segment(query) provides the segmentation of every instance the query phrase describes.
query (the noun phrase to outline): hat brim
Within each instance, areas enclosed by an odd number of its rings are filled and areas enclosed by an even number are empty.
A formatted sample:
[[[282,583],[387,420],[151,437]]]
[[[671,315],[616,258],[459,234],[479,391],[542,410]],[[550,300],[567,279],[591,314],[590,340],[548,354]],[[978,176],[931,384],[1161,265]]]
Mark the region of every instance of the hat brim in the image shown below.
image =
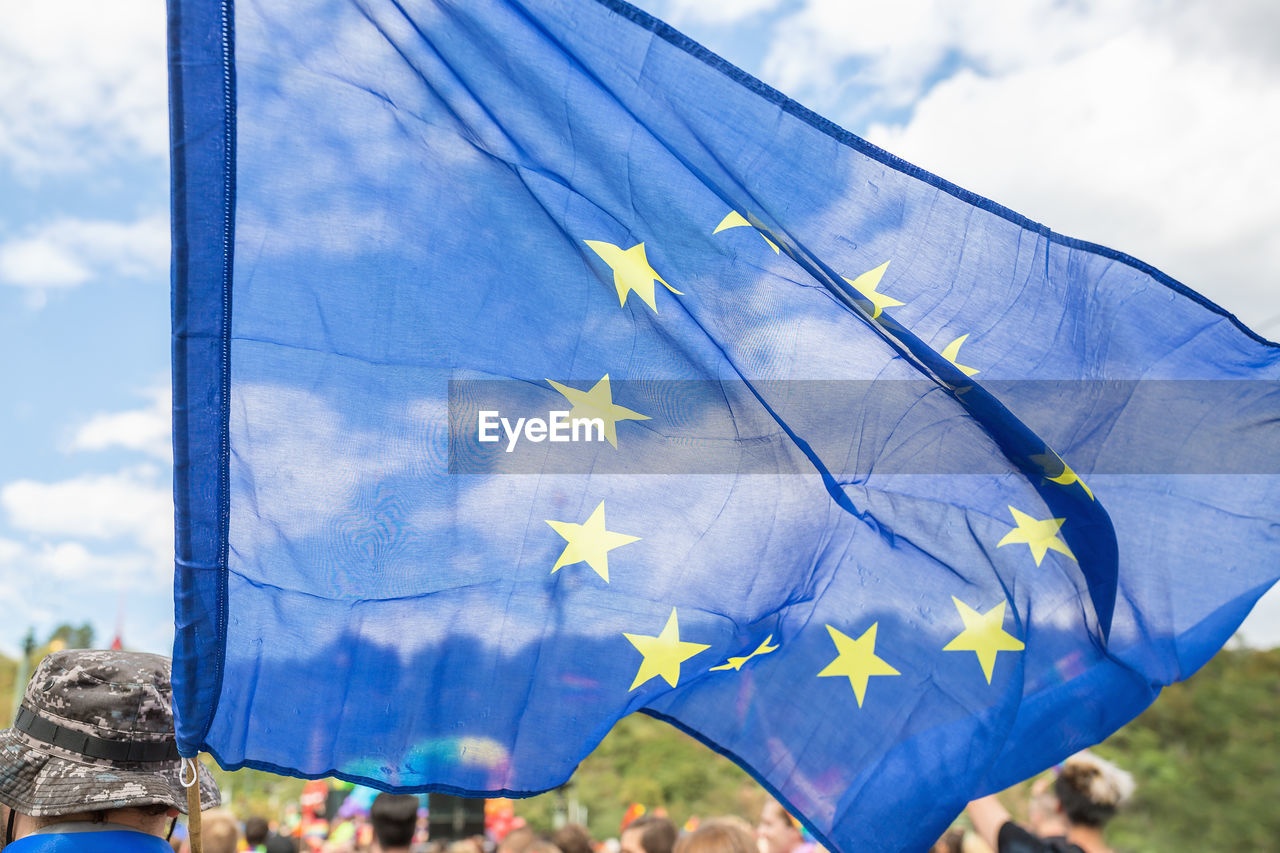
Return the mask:
[[[180,763],[146,767],[79,761],[41,748],[21,733],[7,729],[0,732],[0,802],[21,813],[36,817],[51,816],[161,804],[172,807],[185,814],[187,810],[187,793],[180,780]],[[220,805],[220,792],[210,773],[201,766],[199,776],[201,810]]]

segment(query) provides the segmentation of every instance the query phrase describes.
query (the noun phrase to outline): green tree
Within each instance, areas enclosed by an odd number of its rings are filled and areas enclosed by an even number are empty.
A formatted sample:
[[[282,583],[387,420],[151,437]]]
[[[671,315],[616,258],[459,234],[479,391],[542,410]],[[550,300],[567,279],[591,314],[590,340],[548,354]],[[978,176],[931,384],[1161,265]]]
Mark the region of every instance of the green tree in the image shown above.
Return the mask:
[[[588,827],[595,838],[617,837],[622,817],[631,802],[642,803],[650,812],[661,807],[679,827],[692,816],[739,815],[752,820],[763,803],[765,794],[746,772],[730,761],[672,726],[643,714],[634,714],[620,720],[592,754],[580,764],[572,779],[572,794],[588,810]],[[517,802],[515,811],[537,829],[550,830],[561,794],[551,793]]]
[[[305,784],[304,780],[280,775],[250,768],[228,771],[223,770],[210,760],[205,759],[203,763],[211,772],[226,800],[225,804],[241,819],[253,816],[277,819],[283,815],[289,802],[298,802]]]
[[[85,622],[79,626],[75,626],[68,623],[61,624],[55,628],[44,645],[47,652],[62,648],[94,648],[94,631],[91,624]]]
[[[1280,850],[1280,751],[1280,716],[1275,712],[1280,700],[1280,649],[1259,651],[1226,648],[1189,680],[1168,687],[1145,713],[1112,736],[1099,751],[1134,773],[1138,786],[1132,806],[1113,823],[1113,836],[1118,847],[1135,851],[1263,850]]]
[[[1280,849],[1280,812],[1274,805],[1280,798],[1280,719],[1275,712],[1280,694],[1280,648],[1264,652],[1231,647],[1223,650],[1190,679],[1167,687],[1145,712],[1094,749],[1097,753],[1132,773],[1137,784],[1134,799],[1108,826],[1108,837],[1114,848],[1132,853],[1199,853],[1205,850],[1238,850],[1259,851]],[[1029,785],[1024,783],[1002,794],[1001,799],[1018,819],[1025,819]]]
[[[15,690],[18,688],[15,684],[18,666],[16,661],[0,654],[0,727],[8,727],[12,721],[12,711],[16,698]]]

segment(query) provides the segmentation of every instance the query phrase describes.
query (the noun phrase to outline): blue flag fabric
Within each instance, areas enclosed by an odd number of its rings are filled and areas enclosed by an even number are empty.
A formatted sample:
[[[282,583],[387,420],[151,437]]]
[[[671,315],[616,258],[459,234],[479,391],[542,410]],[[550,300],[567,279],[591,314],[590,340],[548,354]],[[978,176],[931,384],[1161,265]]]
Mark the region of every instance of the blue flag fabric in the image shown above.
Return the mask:
[[[834,850],[923,849],[973,796],[1006,786],[1104,737],[1213,655],[1280,571],[1280,348],[1188,288],[1129,256],[1064,237],[879,150],[790,101],[629,4],[608,0],[171,0],[178,738],[184,754],[206,749],[223,765],[347,779],[381,788],[520,796],[560,785],[621,716],[641,710],[676,724],[747,768]]]

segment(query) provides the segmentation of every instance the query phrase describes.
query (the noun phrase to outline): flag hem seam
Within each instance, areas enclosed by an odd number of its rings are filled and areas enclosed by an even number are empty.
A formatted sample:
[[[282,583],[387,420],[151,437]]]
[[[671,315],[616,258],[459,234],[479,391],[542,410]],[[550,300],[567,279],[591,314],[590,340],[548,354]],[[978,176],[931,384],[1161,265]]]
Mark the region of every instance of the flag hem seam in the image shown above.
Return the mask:
[[[220,332],[220,389],[218,423],[219,471],[217,565],[217,613],[213,689],[210,694],[212,700],[197,740],[201,747],[208,751],[207,737],[220,700],[224,675],[228,614],[227,574],[228,568],[230,506],[229,460],[230,372],[231,319],[234,251],[235,173],[235,123],[236,117],[233,0],[222,0],[220,46],[223,69],[223,183],[224,197],[222,229],[222,322]]]

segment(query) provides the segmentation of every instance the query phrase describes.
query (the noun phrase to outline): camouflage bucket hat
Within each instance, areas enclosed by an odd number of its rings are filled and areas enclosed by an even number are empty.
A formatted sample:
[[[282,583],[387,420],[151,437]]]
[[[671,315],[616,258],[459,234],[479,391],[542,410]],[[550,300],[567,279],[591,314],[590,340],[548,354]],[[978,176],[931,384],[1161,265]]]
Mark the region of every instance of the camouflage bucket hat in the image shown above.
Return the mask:
[[[187,811],[186,790],[180,782],[180,762],[174,735],[169,659],[160,655],[105,650],[67,650],[46,656],[32,676],[12,728],[0,731],[0,802],[22,813],[37,817],[160,804]],[[199,772],[202,809],[220,803],[219,790],[206,769]]]

